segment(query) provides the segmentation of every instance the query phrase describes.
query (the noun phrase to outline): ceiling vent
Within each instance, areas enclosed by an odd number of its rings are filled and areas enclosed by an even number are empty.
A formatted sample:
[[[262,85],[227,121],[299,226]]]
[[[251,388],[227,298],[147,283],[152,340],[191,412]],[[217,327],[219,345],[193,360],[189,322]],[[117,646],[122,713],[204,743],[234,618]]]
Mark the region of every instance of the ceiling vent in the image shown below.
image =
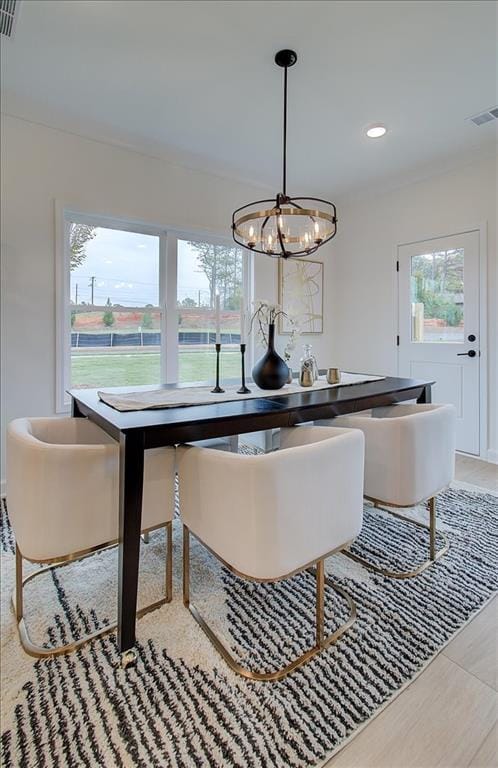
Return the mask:
[[[497,107],[493,107],[481,113],[474,116],[467,118],[476,125],[479,126],[492,121],[498,118],[498,105]]]
[[[13,36],[21,2],[21,0],[0,0],[0,35],[7,37],[12,38]]]

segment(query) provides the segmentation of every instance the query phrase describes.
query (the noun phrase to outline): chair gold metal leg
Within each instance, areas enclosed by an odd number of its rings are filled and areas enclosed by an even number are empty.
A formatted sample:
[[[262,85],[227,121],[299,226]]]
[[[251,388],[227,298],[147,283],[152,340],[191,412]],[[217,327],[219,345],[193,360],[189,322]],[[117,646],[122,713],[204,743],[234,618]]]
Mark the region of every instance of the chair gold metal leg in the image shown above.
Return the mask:
[[[15,566],[16,570],[15,604],[16,621],[19,623],[22,619],[23,615],[23,559],[16,542],[15,550],[16,560]]]
[[[186,607],[189,607],[190,595],[190,533],[187,526],[183,524],[183,602]]]
[[[138,659],[137,653],[132,649],[128,649],[121,654],[120,665],[122,669],[126,669],[129,667],[135,666]]]
[[[171,602],[173,593],[172,578],[172,565],[173,555],[172,538],[173,534],[172,527],[172,521],[169,521],[165,527],[166,549],[166,569],[165,586],[166,602]]]
[[[22,571],[23,559],[20,551],[16,544],[16,586],[12,595],[12,601],[15,612],[19,635],[21,644],[27,654],[37,658],[56,656],[72,652],[94,639],[105,635],[116,629],[117,622],[107,624],[100,629],[86,635],[71,643],[50,648],[38,645],[31,640],[24,616],[23,588],[30,581],[54,569],[63,567],[74,561],[86,559],[99,550],[92,550],[78,557],[69,556],[66,560],[53,563],[34,572],[23,578]],[[171,601],[172,591],[172,523],[168,522],[166,526],[167,552],[166,575],[166,596],[155,602],[137,611],[137,619]],[[130,666],[136,659],[136,655],[132,658],[133,651],[129,651],[127,656],[123,655],[121,662],[122,667]]]
[[[430,520],[430,558],[433,562],[436,558],[436,545],[435,541],[436,537],[436,498],[432,496],[429,500],[428,504]]]
[[[354,601],[342,587],[327,581],[329,585],[346,600],[350,611],[347,621],[333,633],[326,637],[323,636],[324,607],[324,559],[317,561],[316,568],[316,641],[314,646],[285,666],[274,672],[266,673],[254,671],[248,669],[239,664],[202,616],[196,606],[190,602],[190,531],[184,524],[183,529],[183,602],[199,625],[231,669],[238,674],[249,679],[259,681],[278,681],[308,661],[321,651],[336,642],[353,623],[356,619],[356,607]]]
[[[324,640],[324,560],[317,561],[316,570],[316,646],[322,647]]]
[[[429,513],[430,521],[428,526],[426,524],[395,511],[381,506],[381,502],[375,502],[374,506],[404,521],[429,531],[429,551],[430,557],[422,562],[414,569],[407,571],[395,571],[378,566],[364,558],[349,550],[344,549],[342,553],[370,570],[383,575],[389,578],[398,579],[405,579],[412,578],[421,574],[435,562],[448,552],[449,544],[447,537],[441,531],[437,531],[436,524],[436,498],[432,497],[428,502]],[[438,550],[436,549],[436,533],[443,539],[443,546]]]

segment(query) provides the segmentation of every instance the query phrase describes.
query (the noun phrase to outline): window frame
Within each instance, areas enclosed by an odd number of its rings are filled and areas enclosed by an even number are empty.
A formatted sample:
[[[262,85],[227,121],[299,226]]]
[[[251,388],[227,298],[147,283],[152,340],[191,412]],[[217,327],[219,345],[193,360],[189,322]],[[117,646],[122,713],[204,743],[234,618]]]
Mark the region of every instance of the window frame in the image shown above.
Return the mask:
[[[185,230],[153,225],[129,219],[123,219],[85,212],[56,201],[55,208],[56,303],[55,320],[56,361],[55,372],[55,413],[66,414],[70,411],[71,399],[67,392],[70,388],[71,356],[71,328],[67,320],[67,312],[70,305],[69,230],[70,221],[80,223],[159,237],[159,306],[161,313],[161,338],[160,359],[161,381],[167,383],[177,383],[179,364],[177,290],[178,240],[206,242],[233,247],[237,247],[230,238],[211,232],[196,230]],[[243,292],[249,313],[254,280],[252,254],[248,253],[243,260]],[[249,368],[253,359],[253,342],[248,337],[246,355]]]

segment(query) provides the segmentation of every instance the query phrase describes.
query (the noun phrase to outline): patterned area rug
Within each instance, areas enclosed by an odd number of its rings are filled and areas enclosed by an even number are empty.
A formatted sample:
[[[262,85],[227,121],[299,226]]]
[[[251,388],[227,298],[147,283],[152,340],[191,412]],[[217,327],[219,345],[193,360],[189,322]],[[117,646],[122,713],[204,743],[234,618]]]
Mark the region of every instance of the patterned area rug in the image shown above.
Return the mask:
[[[456,486],[439,496],[438,523],[450,540],[449,554],[418,578],[402,582],[373,575],[342,555],[328,560],[328,572],[351,593],[358,605],[358,621],[342,639],[285,680],[277,683],[256,683],[243,680],[228,669],[181,603],[181,529],[177,520],[175,535],[175,600],[138,621],[138,665],[121,671],[113,634],[71,655],[37,661],[22,653],[9,600],[14,581],[14,543],[5,506],[2,515],[2,765],[6,767],[139,766],[273,768],[302,768],[320,765],[420,672],[440,649],[490,598],[498,586],[498,500],[493,494]],[[314,579],[308,573],[275,585],[244,583],[222,568],[194,542],[192,549],[193,599],[245,664],[272,670],[313,642]],[[75,637],[115,617],[117,557],[112,549],[33,581],[27,588],[27,615],[35,640],[48,643]],[[427,552],[427,534],[367,506],[364,527],[356,546],[358,552],[397,567],[400,561],[416,564]],[[158,599],[163,583],[164,532],[158,530],[142,548],[139,604]],[[334,593],[326,593],[326,623],[329,630],[343,618],[346,608]]]

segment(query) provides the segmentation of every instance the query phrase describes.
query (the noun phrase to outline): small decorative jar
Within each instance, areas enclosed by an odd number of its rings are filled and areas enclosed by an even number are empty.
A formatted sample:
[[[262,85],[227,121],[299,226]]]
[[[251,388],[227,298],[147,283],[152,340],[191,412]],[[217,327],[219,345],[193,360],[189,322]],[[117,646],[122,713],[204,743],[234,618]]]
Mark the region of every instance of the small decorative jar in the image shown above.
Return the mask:
[[[312,370],[303,365],[300,372],[299,382],[301,387],[309,387],[313,386],[315,380],[313,374]]]
[[[312,386],[314,382],[318,379],[318,368],[316,360],[312,352],[312,346],[306,343],[303,347],[303,355],[300,360],[300,382],[301,386]],[[302,383],[305,379],[307,383]]]

